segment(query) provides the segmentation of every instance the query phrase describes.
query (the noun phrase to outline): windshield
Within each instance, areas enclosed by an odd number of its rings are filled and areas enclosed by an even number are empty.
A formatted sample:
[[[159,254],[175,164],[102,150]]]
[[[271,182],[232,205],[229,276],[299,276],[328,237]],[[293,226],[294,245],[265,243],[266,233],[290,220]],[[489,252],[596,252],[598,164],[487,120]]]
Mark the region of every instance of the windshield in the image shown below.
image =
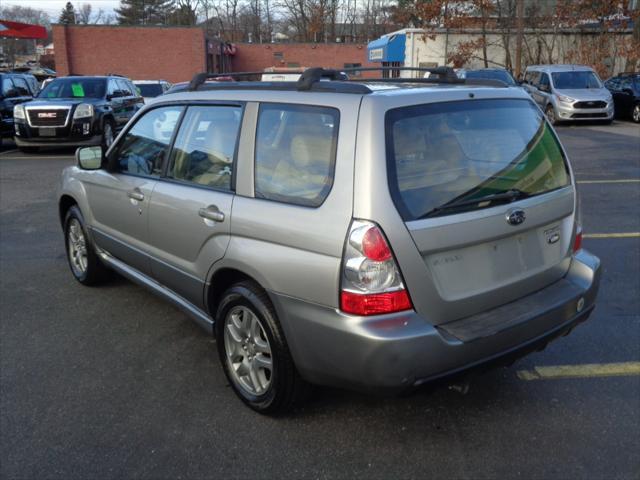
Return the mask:
[[[454,209],[443,209],[436,214],[444,215],[494,206],[494,200],[510,201],[547,192],[569,185],[570,181],[566,163],[557,139],[548,126],[540,110],[530,100],[510,99],[490,99],[419,105],[389,110],[386,115],[387,155],[390,190],[397,208],[406,221],[432,216],[434,209],[453,202],[462,204]],[[508,194],[482,202],[483,198],[509,192]]]
[[[493,79],[502,81],[510,85],[517,85],[510,73],[506,71],[498,70],[481,70],[479,71],[466,71],[466,78],[489,79]]]
[[[569,72],[557,72],[552,74],[553,83],[556,89],[593,89],[602,88],[602,85],[597,77],[593,72],[587,71],[571,71]]]
[[[135,83],[135,86],[139,89],[140,93],[144,97],[155,97],[161,95],[163,92],[161,84],[149,84]]]
[[[98,78],[60,78],[52,81],[45,86],[38,96],[40,98],[101,98],[105,96],[106,90],[106,80]]]

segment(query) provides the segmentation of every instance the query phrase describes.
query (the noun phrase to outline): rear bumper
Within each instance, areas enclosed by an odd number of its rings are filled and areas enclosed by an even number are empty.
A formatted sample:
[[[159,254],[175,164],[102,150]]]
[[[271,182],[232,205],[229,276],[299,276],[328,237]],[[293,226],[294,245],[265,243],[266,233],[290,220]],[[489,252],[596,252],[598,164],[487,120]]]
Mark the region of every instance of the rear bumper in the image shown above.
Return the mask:
[[[594,307],[600,279],[600,263],[598,258],[583,250],[574,257],[569,271],[563,280],[562,294],[547,302],[542,294],[527,305],[528,315],[523,315],[521,303],[534,295],[500,307],[502,317],[512,308],[514,320],[497,326],[493,324],[465,342],[452,334],[459,330],[434,327],[414,312],[372,317],[357,317],[344,314],[334,309],[308,303],[270,292],[283,326],[293,357],[302,376],[313,383],[370,391],[400,391],[409,387],[465,372],[470,369],[494,363],[508,363],[514,359],[542,347],[555,338],[566,333],[578,324],[587,319]],[[491,311],[476,316],[480,322],[491,316]],[[474,317],[463,320],[472,325]]]

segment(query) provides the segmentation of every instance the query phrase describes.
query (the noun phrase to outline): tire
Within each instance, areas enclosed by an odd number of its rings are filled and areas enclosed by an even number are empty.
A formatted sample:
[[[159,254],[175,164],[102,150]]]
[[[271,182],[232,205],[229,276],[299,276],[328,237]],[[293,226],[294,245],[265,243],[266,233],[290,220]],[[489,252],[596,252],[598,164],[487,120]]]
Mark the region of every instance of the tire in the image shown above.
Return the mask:
[[[632,111],[632,118],[633,122],[638,123],[640,123],[640,103],[639,103],[635,105]]]
[[[105,152],[110,146],[113,142],[115,138],[115,129],[113,121],[108,119],[109,120],[105,120],[103,127],[102,138],[101,144]]]
[[[545,109],[545,115],[548,121],[552,126],[556,126],[559,123],[557,119],[553,105],[549,104]]]
[[[34,153],[38,153],[39,151],[39,147],[18,147],[18,150],[23,153],[27,154]]]
[[[105,279],[108,273],[107,269],[97,256],[87,234],[84,220],[79,208],[73,205],[68,211],[65,217],[64,225],[65,247],[69,266],[74,277],[78,281],[84,285],[90,286],[99,284]]]
[[[311,388],[299,375],[292,358],[283,331],[273,307],[265,291],[252,281],[244,281],[229,288],[223,295],[216,313],[216,342],[221,365],[228,380],[238,397],[253,410],[262,414],[274,414],[287,412],[304,399]]]

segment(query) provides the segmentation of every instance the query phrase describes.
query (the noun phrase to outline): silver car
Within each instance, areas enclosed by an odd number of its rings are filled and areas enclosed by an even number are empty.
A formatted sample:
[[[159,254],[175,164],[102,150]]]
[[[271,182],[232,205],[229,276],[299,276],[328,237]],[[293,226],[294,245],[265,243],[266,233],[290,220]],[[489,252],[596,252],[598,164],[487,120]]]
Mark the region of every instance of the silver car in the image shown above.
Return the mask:
[[[578,65],[535,65],[527,67],[522,84],[546,115],[551,124],[555,125],[563,121],[587,121],[600,120],[610,124],[614,117],[614,103],[610,92],[605,87],[595,71],[589,67]]]
[[[582,248],[575,180],[565,151],[544,116],[522,89],[494,87],[451,78],[420,80],[410,86],[385,79],[358,82],[322,80],[322,69],[308,69],[298,82],[193,82],[188,91],[163,96],[140,111],[105,153],[100,147],[83,147],[76,152],[78,165],[64,169],[59,198],[59,210],[71,272],[83,285],[97,284],[111,269],[151,289],[188,313],[216,340],[221,364],[235,392],[250,407],[264,414],[287,410],[304,397],[310,384],[337,386],[375,392],[398,392],[495,363],[502,364],[540,348],[586,319],[594,308],[600,275],[600,260]]]

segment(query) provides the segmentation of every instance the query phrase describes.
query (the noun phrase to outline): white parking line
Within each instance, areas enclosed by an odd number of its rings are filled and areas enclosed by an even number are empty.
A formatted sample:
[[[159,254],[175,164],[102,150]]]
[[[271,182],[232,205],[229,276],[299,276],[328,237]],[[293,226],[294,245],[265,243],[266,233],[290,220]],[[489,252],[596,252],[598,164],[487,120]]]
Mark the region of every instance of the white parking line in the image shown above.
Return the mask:
[[[518,379],[527,381],[548,379],[581,378],[606,377],[615,376],[635,376],[640,375],[640,362],[623,362],[619,363],[590,364],[574,365],[566,365],[539,367],[535,367],[531,370],[521,370],[517,372]]]
[[[606,184],[610,183],[612,184],[635,183],[640,183],[640,179],[613,179],[611,180],[577,180],[577,184]]]
[[[640,232],[625,232],[621,233],[599,233],[583,234],[583,238],[599,239],[608,238],[640,238]]]

